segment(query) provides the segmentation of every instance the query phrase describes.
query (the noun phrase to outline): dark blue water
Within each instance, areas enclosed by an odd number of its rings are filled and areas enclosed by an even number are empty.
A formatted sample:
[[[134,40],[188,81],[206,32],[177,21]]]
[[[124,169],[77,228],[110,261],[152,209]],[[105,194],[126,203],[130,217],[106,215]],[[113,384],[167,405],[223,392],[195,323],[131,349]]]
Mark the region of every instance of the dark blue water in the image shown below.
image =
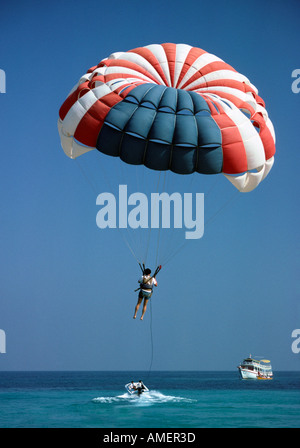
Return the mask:
[[[244,381],[240,379],[237,372],[153,372],[149,374],[144,372],[0,372],[0,427],[5,428],[138,428],[281,428],[300,428],[300,372],[275,372],[273,381]],[[143,379],[150,390],[149,394],[144,394],[140,397],[129,395],[123,387],[128,381]]]

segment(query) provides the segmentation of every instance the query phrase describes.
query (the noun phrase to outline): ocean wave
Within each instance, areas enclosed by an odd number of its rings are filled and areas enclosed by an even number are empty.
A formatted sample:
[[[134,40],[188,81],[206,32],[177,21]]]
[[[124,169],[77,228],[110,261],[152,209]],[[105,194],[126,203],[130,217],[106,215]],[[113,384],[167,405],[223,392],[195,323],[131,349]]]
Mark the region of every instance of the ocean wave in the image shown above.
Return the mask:
[[[186,403],[191,403],[197,401],[189,398],[170,395],[165,395],[158,391],[153,390],[153,391],[146,392],[139,396],[137,395],[133,395],[126,393],[112,397],[107,396],[105,397],[97,397],[92,400],[95,403],[99,403],[106,404],[126,402],[135,404],[138,406],[144,406],[161,403],[177,403],[181,402]]]

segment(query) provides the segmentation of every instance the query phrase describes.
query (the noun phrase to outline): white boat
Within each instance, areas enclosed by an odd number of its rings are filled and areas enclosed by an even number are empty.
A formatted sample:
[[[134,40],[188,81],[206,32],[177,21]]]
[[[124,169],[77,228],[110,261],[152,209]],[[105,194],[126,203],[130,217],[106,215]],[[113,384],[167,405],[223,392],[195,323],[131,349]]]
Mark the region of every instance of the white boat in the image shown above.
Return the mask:
[[[250,353],[250,355],[248,358],[244,359],[242,363],[238,367],[240,374],[242,379],[252,379],[265,380],[269,380],[273,379],[272,367],[269,360],[264,359],[258,360],[252,358]]]
[[[134,382],[133,381],[125,385],[126,390],[131,394],[136,394],[140,395],[145,392],[149,392],[149,390],[144,384],[142,381]]]

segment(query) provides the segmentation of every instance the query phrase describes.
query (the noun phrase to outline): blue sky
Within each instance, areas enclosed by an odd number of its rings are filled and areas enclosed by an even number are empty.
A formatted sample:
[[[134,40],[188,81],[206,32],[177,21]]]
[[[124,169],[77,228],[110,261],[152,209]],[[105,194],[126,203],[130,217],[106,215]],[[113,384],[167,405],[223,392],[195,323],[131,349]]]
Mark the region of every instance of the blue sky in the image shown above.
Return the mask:
[[[1,6],[0,29],[1,38],[0,67],[6,74],[6,94],[0,94],[1,149],[0,328],[5,331],[7,340],[6,354],[0,354],[0,370],[149,370],[153,340],[153,370],[234,370],[242,358],[250,354],[270,358],[275,370],[300,370],[299,356],[291,352],[292,331],[300,326],[299,285],[299,108],[300,96],[291,91],[291,72],[299,67],[299,1],[210,2],[199,1],[105,2],[92,0],[86,3],[75,1],[14,1]],[[220,175],[216,181],[204,176],[194,177],[188,187],[170,175],[169,191],[189,191],[205,193],[205,219],[216,216],[207,225],[202,239],[188,243],[162,270],[158,277],[159,285],[152,299],[152,319],[149,308],[143,322],[132,318],[139,267],[118,231],[110,230],[101,231],[96,225],[96,195],[124,181],[132,193],[139,190],[131,171],[120,172],[112,161],[101,159],[101,154],[87,154],[76,163],[64,155],[57,131],[58,110],[72,87],[87,70],[111,53],[149,44],[164,42],[184,43],[202,48],[220,57],[249,78],[265,101],[277,138],[275,164],[268,178],[252,193],[236,195],[227,180]],[[176,249],[182,234],[172,237],[168,251]],[[154,241],[149,262],[154,269],[157,248]],[[149,176],[150,189],[156,182]]]

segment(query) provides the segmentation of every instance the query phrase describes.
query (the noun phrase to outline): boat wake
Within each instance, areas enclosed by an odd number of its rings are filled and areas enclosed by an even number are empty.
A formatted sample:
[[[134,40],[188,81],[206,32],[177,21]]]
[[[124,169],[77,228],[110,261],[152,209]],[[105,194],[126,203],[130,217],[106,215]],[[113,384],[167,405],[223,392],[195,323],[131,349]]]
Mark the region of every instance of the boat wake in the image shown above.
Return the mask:
[[[154,404],[167,403],[180,403],[178,402],[186,403],[190,403],[196,401],[188,398],[181,397],[169,395],[165,395],[158,391],[152,390],[153,391],[146,392],[139,396],[126,393],[112,397],[98,397],[91,400],[95,403],[109,404],[116,403],[129,403],[133,404],[137,406],[149,406]]]

